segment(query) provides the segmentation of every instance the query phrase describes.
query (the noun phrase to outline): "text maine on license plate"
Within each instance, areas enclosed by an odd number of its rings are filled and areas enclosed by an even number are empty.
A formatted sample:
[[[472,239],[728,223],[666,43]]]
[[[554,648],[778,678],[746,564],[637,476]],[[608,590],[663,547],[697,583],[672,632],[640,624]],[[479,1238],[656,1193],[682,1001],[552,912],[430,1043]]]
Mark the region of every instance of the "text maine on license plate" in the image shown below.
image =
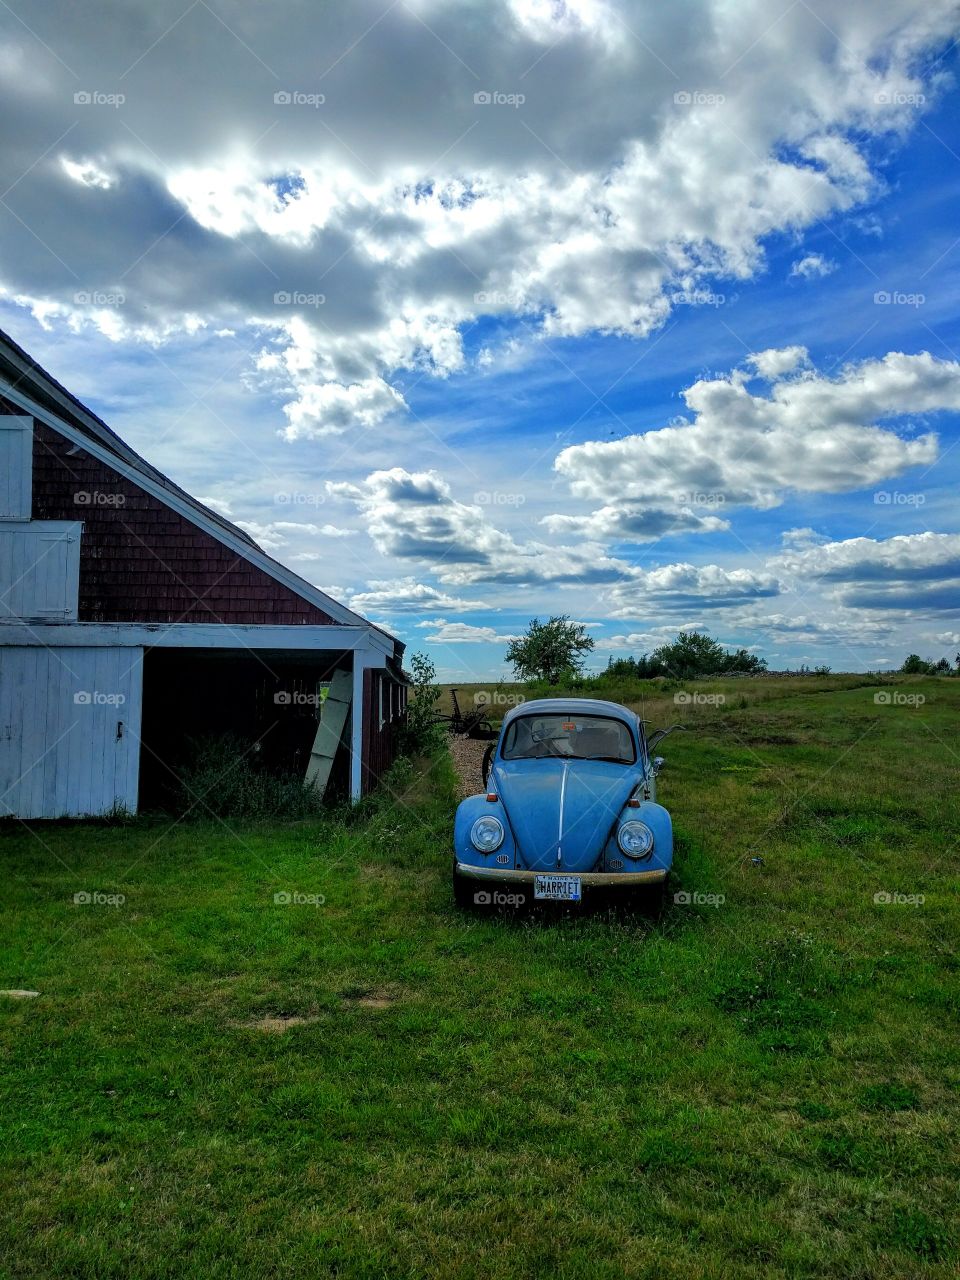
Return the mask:
[[[579,901],[581,897],[581,882],[579,877],[575,876],[545,875],[537,875],[534,880],[534,898],[561,901]]]

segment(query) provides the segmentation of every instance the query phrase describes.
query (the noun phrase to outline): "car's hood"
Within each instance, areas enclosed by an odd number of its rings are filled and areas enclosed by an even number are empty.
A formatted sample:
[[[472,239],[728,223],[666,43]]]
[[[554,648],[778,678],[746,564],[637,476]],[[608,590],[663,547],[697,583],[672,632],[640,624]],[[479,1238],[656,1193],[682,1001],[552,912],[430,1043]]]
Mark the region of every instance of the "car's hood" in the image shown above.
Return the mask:
[[[517,842],[521,863],[530,869],[541,871],[588,871],[596,865],[614,823],[640,778],[640,768],[600,761],[536,760],[497,761],[492,776]]]

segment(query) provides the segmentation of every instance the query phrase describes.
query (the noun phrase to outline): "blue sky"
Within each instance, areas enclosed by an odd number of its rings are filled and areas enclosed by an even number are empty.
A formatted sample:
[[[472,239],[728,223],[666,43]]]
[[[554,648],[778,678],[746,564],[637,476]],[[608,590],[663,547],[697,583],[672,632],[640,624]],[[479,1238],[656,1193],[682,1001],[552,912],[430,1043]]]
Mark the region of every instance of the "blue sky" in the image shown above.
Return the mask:
[[[346,13],[322,14],[296,3],[280,32],[250,5],[130,5],[111,19],[110,36],[55,2],[3,14],[0,107],[18,126],[5,143],[11,184],[0,205],[0,324],[151,461],[243,525],[274,555],[432,656],[444,679],[500,676],[507,642],[534,616],[563,612],[590,625],[597,667],[697,625],[784,668],[822,662],[847,671],[897,666],[908,651],[952,656],[960,645],[960,527],[956,507],[960,426],[957,21],[948,4],[728,5],[692,0],[671,10],[634,0],[490,0],[490,4],[363,0]]]

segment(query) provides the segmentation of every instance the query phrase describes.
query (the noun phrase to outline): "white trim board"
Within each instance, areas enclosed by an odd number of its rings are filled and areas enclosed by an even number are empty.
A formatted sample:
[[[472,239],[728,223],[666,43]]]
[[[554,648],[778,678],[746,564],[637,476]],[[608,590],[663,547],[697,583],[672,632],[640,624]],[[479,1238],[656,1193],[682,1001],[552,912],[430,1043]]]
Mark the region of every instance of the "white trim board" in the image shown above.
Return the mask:
[[[340,625],[282,625],[96,623],[38,623],[0,623],[0,646],[62,648],[77,647],[212,648],[222,649],[352,651],[366,655],[366,666],[384,666],[394,649],[387,636],[364,627]]]
[[[336,621],[344,624],[362,626],[388,637],[387,633],[349,609],[252,545],[205,515],[202,508],[172,492],[141,470],[35,401],[0,377],[0,395],[13,402],[105,464],[111,467],[218,541],[301,597],[327,613]]]

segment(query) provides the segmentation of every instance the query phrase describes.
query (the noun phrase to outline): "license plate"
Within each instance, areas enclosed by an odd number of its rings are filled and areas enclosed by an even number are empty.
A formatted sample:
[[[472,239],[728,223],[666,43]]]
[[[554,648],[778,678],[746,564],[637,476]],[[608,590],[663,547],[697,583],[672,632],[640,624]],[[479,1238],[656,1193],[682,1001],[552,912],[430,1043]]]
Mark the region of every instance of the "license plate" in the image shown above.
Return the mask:
[[[581,881],[579,876],[537,875],[534,880],[534,898],[539,899],[557,901],[581,901]]]

